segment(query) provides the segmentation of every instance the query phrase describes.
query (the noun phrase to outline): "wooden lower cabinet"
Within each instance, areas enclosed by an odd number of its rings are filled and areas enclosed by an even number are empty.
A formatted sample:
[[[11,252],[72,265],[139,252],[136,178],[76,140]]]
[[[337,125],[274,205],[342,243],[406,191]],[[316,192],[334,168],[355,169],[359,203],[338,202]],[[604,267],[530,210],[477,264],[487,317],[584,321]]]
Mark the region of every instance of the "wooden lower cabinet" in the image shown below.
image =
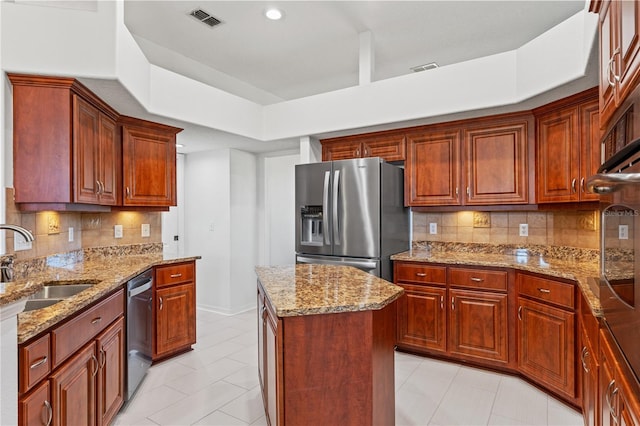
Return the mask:
[[[68,425],[109,425],[124,403],[125,355],[124,291],[121,290],[96,303],[90,308],[61,325],[54,328],[33,342],[21,345],[19,352],[27,348],[44,350],[40,347],[43,342],[51,342],[51,353],[61,353],[79,343],[76,335],[84,333],[85,337],[80,348],[72,352],[39,382],[28,389],[22,389],[18,399],[20,425],[38,424],[59,426]],[[72,336],[64,332],[69,326],[77,323],[87,316],[94,318],[93,322],[97,327],[113,309],[116,309],[116,319],[95,330],[88,330],[84,327]],[[24,376],[32,367],[42,365],[41,360],[33,363],[27,362],[28,357],[19,358],[19,376]]]
[[[467,357],[473,357],[483,360],[508,362],[508,339],[507,294],[496,294],[487,292],[450,289],[449,293],[451,302],[449,339],[450,343],[450,353]]]
[[[196,341],[195,261],[156,267],[154,271],[154,308],[155,328],[153,350],[153,360],[162,359],[177,353],[190,349]]]
[[[446,289],[441,287],[397,283],[406,290],[404,294],[398,301],[397,311],[398,323],[398,345],[421,349],[427,349],[438,352],[446,352],[446,312],[444,304],[446,297]]]
[[[518,362],[519,370],[528,377],[548,388],[562,394],[571,399],[576,396],[575,383],[575,313],[519,297],[518,302]]]

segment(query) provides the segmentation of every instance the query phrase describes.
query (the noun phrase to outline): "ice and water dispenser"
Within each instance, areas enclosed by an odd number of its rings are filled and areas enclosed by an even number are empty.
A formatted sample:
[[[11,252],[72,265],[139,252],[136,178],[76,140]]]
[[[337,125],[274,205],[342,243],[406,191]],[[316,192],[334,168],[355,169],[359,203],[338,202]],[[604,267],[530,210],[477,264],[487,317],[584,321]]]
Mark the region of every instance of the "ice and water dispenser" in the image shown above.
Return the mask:
[[[301,244],[310,245],[323,245],[323,215],[322,206],[302,206],[300,213],[300,219],[302,224],[301,229],[302,229],[301,236]]]

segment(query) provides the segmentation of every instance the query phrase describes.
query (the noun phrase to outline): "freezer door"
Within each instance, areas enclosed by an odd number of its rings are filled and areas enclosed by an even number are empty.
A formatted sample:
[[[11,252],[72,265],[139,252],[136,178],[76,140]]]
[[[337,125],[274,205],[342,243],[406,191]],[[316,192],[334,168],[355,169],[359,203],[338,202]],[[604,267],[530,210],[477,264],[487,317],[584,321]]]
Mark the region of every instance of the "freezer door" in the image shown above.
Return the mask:
[[[297,165],[295,169],[295,214],[296,226],[295,230],[296,246],[296,252],[312,254],[323,254],[328,255],[332,254],[331,226],[330,219],[331,198],[330,194],[331,162]]]
[[[331,176],[331,200],[330,204],[331,230],[331,235],[333,243],[333,255],[368,258],[375,258],[380,256],[380,166],[381,160],[377,158],[364,158],[362,159],[334,161]]]

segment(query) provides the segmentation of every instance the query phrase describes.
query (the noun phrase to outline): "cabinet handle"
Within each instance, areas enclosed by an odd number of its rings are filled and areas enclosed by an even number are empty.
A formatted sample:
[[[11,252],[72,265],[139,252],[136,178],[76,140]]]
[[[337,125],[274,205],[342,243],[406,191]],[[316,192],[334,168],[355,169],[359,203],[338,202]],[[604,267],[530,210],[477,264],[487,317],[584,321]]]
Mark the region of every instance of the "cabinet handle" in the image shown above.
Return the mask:
[[[47,362],[48,359],[47,356],[43,356],[42,358],[30,365],[30,369],[33,369]]]
[[[91,359],[95,362],[95,368],[93,374],[92,374],[94,378],[97,374],[99,369],[99,363],[95,355],[91,355]]]
[[[548,289],[542,288],[537,288],[537,289],[540,293],[549,294],[552,292]]]
[[[471,197],[470,189],[471,188],[467,186],[466,189],[466,193],[469,198]]]
[[[43,423],[45,426],[49,426],[51,423],[53,415],[52,407],[49,401],[45,400],[43,404],[46,409],[46,418],[44,422]]]
[[[91,324],[96,324],[100,322],[101,322],[102,318],[100,317],[96,317],[98,318],[94,318],[91,322]]]
[[[160,295],[159,300],[159,310],[162,310],[163,308],[163,299]]]
[[[96,181],[96,185],[97,189],[96,190],[96,194],[98,194],[98,196],[101,192],[100,185],[100,183],[97,179]]]
[[[369,154],[368,150],[365,146],[364,151],[364,155],[366,158]]]
[[[582,193],[586,193],[585,183],[585,179],[583,176],[580,181],[580,185],[581,191]]]
[[[522,320],[522,311],[523,307],[521,306],[519,306],[518,311],[518,317],[521,322]]]
[[[177,278],[182,277],[182,274],[180,273],[176,273],[178,274],[172,274],[171,273],[170,278]]]
[[[616,75],[614,69],[613,71],[613,66],[614,60],[616,55],[620,53],[620,48],[616,48],[610,58],[607,67],[608,68],[607,79],[608,82],[611,87],[615,87],[615,83],[620,81],[620,76]],[[613,82],[611,79],[612,74],[613,76]]]
[[[354,153],[355,157],[360,157],[360,149],[358,149],[360,148],[356,149],[355,154]]]
[[[470,277],[471,281],[478,282],[483,282],[483,279],[475,277],[471,277],[471,279]]]
[[[611,392],[612,407],[610,403],[610,410],[615,424],[619,424],[619,414],[617,411],[618,407],[616,403],[615,398],[619,392],[619,388],[616,386],[612,393]]]
[[[573,178],[571,183],[572,193],[576,193],[576,187],[577,179]]]
[[[611,412],[614,412],[611,402],[612,391],[611,393],[612,388],[615,384],[615,379],[613,379],[609,384],[605,393],[605,399],[609,408]]]
[[[586,356],[589,354],[588,349],[585,345],[582,350],[581,359],[582,365],[585,372],[589,373],[591,371],[590,370],[587,365],[586,360]]]
[[[421,272],[417,272],[416,275],[416,276],[421,277],[426,277],[426,273]]]
[[[101,359],[100,364],[100,369],[104,369],[106,362],[106,352],[101,347],[99,354]]]
[[[440,300],[440,306],[441,310],[444,310],[444,296],[441,295]]]
[[[455,310],[455,297],[451,297],[451,309],[454,310]]]
[[[127,185],[126,190],[126,197],[129,198],[130,198],[130,189]]]
[[[455,189],[455,192],[456,198],[459,194],[459,189],[457,186]]]

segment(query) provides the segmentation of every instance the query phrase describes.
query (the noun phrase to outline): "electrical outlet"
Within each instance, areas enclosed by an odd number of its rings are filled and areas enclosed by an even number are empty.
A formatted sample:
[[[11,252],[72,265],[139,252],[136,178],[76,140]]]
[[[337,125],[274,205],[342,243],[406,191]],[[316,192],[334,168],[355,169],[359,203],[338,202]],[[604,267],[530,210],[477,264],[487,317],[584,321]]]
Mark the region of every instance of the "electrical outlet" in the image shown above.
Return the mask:
[[[520,224],[519,227],[519,236],[526,237],[528,236],[528,224]]]
[[[629,238],[629,236],[628,225],[619,225],[618,230],[618,238],[621,240],[628,240]]]
[[[122,238],[123,236],[123,225],[115,225],[114,228],[114,238]]]
[[[32,249],[32,242],[26,242],[25,238],[20,234],[16,232],[14,232],[14,251],[19,251],[28,250]]]
[[[141,227],[141,236],[144,237],[150,237],[150,224],[142,224]]]
[[[69,242],[73,242],[74,240],[74,229],[73,227],[69,227],[68,230],[68,240]]]
[[[437,223],[429,223],[429,233],[432,234],[437,234]]]

